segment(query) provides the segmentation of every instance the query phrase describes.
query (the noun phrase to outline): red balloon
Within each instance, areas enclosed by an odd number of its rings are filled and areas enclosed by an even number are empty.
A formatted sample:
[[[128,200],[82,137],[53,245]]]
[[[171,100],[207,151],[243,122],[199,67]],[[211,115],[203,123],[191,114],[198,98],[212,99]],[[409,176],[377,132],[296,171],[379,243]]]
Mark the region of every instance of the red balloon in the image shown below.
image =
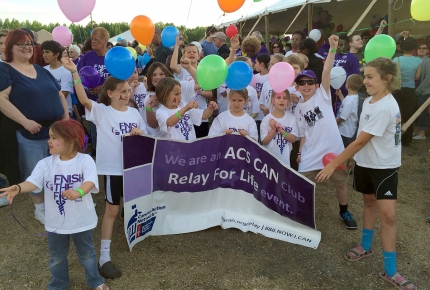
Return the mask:
[[[336,31],[338,32],[342,32],[344,28],[342,24],[340,24],[336,27]]]
[[[323,156],[322,161],[323,165],[326,166],[328,164],[338,156],[337,154],[333,153],[328,153]],[[335,169],[339,170],[343,170],[344,168],[342,164],[340,165]]]
[[[228,38],[232,38],[234,36],[238,34],[238,28],[234,25],[232,24],[228,26],[226,30],[226,34]]]

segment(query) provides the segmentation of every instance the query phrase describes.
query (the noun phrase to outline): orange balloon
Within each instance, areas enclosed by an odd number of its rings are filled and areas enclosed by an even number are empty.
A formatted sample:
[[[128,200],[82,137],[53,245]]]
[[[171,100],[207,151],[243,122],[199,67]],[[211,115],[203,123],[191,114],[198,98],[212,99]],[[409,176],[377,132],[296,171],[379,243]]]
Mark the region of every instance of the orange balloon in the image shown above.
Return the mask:
[[[241,8],[245,1],[246,0],[218,0],[219,7],[225,12],[228,13],[234,12]]]
[[[148,45],[151,43],[155,33],[155,27],[152,21],[149,17],[143,15],[139,15],[135,17],[134,17],[130,25],[130,31],[133,37],[140,43],[144,45]]]

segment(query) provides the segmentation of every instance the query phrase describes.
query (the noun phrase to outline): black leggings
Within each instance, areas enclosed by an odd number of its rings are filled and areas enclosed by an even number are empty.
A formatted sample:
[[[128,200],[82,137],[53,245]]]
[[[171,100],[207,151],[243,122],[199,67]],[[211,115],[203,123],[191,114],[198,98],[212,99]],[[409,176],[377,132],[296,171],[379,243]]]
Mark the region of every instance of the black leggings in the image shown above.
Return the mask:
[[[417,97],[415,93],[415,88],[409,88],[403,87],[399,90],[393,92],[393,96],[394,96],[399,106],[401,115],[402,125],[407,122],[410,118],[415,112],[417,108]],[[413,131],[413,126],[409,126],[409,127],[402,136],[401,141],[403,145],[407,145],[411,143],[412,139]]]

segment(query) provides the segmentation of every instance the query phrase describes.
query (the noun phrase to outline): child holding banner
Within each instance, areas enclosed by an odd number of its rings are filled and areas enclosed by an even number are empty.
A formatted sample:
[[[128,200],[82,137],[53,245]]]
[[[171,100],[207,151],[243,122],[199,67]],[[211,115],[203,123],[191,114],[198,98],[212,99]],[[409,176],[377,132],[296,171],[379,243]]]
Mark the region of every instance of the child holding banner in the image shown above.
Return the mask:
[[[248,92],[246,88],[241,90],[231,90],[228,95],[229,99],[229,110],[226,111],[220,114],[215,118],[209,131],[209,136],[219,135],[225,133],[230,134],[234,132],[239,132],[243,136],[250,135],[254,140],[258,140],[258,133],[256,123],[253,118],[246,113],[244,109],[245,104],[248,102]]]
[[[104,175],[106,208],[102,223],[101,236],[101,245],[99,267],[100,274],[107,279],[115,279],[121,276],[120,272],[111,261],[110,252],[110,248],[113,226],[123,194],[122,140],[122,134],[141,135],[147,132],[145,123],[141,116],[137,110],[128,106],[130,95],[130,87],[127,81],[117,79],[113,77],[108,77],[105,82],[99,97],[99,104],[89,99],[88,99],[81,81],[77,72],[75,64],[69,58],[62,58],[63,66],[72,72],[74,86],[80,102],[85,108],[87,119],[93,121],[97,128],[97,133],[98,144],[96,161],[97,171],[99,175]]]
[[[156,118],[162,133],[162,137],[175,140],[183,140],[190,141],[196,139],[196,133],[193,125],[199,126],[202,122],[204,120],[208,119],[213,113],[213,111],[218,109],[216,102],[211,101],[205,110],[199,109],[197,100],[190,100],[187,105],[182,101],[181,92],[181,84],[176,80],[172,78],[165,78],[160,81],[155,89],[155,93],[161,105],[156,113]]]
[[[8,201],[12,203],[14,197],[20,193],[37,192],[44,190],[46,209],[45,229],[48,233],[47,238],[50,257],[49,268],[52,276],[47,286],[48,289],[67,289],[70,283],[67,257],[69,251],[70,239],[73,241],[79,261],[85,269],[86,283],[91,289],[105,290],[109,289],[98,272],[96,252],[94,248],[92,231],[97,225],[97,217],[94,207],[92,198],[90,193],[97,193],[99,190],[96,166],[93,160],[89,155],[81,153],[85,150],[86,144],[84,130],[81,124],[74,120],[63,120],[55,122],[50,128],[48,144],[50,156],[39,161],[26,181],[0,190],[4,192],[0,197],[7,196]]]
[[[314,181],[319,171],[323,166],[322,159],[325,154],[330,153],[340,154],[344,149],[343,145],[332,109],[330,93],[330,72],[333,64],[338,42],[338,36],[332,35],[329,39],[331,47],[323,68],[321,87],[317,84],[317,78],[314,72],[310,70],[305,70],[298,74],[295,79],[296,87],[303,97],[303,101],[298,103],[295,111],[295,115],[298,123],[299,131],[300,143],[297,161],[299,163],[298,170],[301,174]],[[337,170],[330,179],[334,185],[337,195],[340,209],[339,214],[347,229],[357,229],[357,224],[352,215],[348,210],[347,188],[346,184],[348,176],[344,171]]]
[[[351,143],[343,152],[328,164],[317,174],[317,180],[321,182],[331,177],[338,165],[354,156],[356,163],[354,171],[354,189],[363,194],[364,203],[362,239],[361,244],[351,249],[344,257],[350,261],[356,261],[374,254],[371,248],[378,211],[381,224],[381,239],[384,263],[384,272],[379,274],[383,279],[401,289],[417,289],[410,281],[397,272],[396,261],[396,208],[398,177],[398,169],[401,165],[401,120],[399,107],[392,93],[397,74],[397,64],[390,59],[381,57],[373,60],[366,64],[364,70],[364,84],[370,97],[364,101],[356,140]]]
[[[286,90],[277,95],[276,91],[272,93],[272,104],[274,108],[271,113],[270,113],[264,117],[261,123],[261,131],[262,145],[265,147],[287,165],[290,166],[290,153],[292,149],[292,144],[296,141],[298,133],[297,123],[294,115],[288,111],[291,104],[290,92]]]

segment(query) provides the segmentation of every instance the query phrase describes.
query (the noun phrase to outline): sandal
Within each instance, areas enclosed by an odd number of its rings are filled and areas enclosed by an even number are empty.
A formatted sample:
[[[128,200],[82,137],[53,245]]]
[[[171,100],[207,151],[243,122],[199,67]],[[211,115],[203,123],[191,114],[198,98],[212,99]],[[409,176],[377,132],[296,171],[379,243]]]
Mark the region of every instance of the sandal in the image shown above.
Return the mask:
[[[363,258],[374,254],[372,250],[366,251],[364,249],[361,245],[358,245],[350,250],[347,254],[344,255],[345,259],[349,261],[357,261]]]
[[[406,290],[415,290],[417,289],[415,285],[410,281],[401,275],[397,272],[391,277],[389,276],[384,272],[383,272],[379,274],[381,278],[395,286],[399,289]]]

